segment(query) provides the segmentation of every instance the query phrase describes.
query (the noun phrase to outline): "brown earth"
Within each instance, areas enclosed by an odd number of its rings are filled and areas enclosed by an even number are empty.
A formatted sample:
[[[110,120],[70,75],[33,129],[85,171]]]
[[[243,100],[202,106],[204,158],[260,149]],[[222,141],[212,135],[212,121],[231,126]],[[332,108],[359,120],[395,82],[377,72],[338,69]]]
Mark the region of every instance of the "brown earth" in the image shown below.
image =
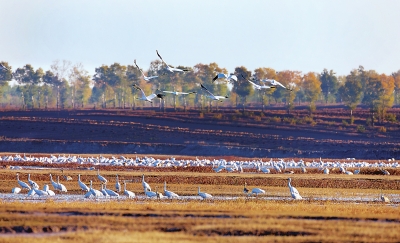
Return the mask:
[[[160,112],[156,110],[81,110],[45,111],[41,110],[27,111],[0,111],[0,151],[5,152],[48,153],[155,154],[201,156],[277,157],[320,158],[340,158],[377,159],[398,158],[400,154],[400,130],[398,122],[377,124],[373,127],[366,125],[366,119],[369,115],[369,109],[359,109],[355,111],[355,125],[349,125],[348,111],[341,107],[325,107],[317,109],[311,119],[306,109],[298,109],[289,114],[283,109],[275,108],[261,112],[257,110],[249,110],[244,113],[236,110],[226,109],[210,112],[201,112],[193,110],[186,112]],[[400,109],[393,109],[389,111],[400,118]]]

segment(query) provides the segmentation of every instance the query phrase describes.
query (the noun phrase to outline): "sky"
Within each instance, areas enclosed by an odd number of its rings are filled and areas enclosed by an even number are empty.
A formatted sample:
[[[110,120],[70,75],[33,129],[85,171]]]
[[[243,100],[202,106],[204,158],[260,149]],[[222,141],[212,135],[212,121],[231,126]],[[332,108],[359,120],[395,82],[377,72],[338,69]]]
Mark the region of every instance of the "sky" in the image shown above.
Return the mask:
[[[36,69],[40,67],[47,71],[55,60],[68,60],[74,64],[81,63],[90,74],[94,74],[94,69],[104,64],[110,65],[116,62],[125,65],[133,65],[134,58],[142,69],[148,69],[151,61],[157,60],[156,50],[158,50],[166,62],[171,65],[193,66],[200,63],[207,64],[214,62],[232,73],[236,67],[245,66],[249,71],[261,67],[268,67],[277,70],[294,70],[304,72],[321,72],[324,68],[335,71],[337,75],[346,75],[361,65],[367,70],[374,70],[380,73],[390,74],[400,69],[400,1],[394,0],[252,0],[245,1],[239,0],[86,0],[20,0],[16,1],[0,0],[0,20],[1,24],[0,47],[0,61],[7,61],[14,70],[29,63]]]

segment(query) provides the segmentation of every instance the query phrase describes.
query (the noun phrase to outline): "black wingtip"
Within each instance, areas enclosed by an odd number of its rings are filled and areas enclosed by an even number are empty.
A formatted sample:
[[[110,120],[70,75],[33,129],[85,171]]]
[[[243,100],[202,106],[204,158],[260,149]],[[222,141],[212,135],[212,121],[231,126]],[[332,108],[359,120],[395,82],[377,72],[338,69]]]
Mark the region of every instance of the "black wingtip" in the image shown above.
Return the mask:
[[[207,90],[207,88],[201,84],[201,87],[206,90]]]
[[[218,80],[218,75],[216,75],[213,79],[212,81],[214,82],[217,78]]]

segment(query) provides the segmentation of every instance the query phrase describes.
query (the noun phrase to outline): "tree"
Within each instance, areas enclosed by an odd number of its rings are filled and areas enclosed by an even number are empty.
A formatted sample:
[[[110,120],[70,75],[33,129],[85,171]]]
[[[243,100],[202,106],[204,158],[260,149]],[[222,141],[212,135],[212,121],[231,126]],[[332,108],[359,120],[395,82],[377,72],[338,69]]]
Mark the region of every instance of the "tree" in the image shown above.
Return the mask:
[[[398,98],[399,100],[400,82],[400,70],[399,70],[396,72],[392,73],[393,79],[394,77],[394,82],[395,86],[394,93],[395,104],[398,105],[399,103]]]
[[[388,108],[392,107],[394,100],[393,92],[394,92],[395,85],[395,81],[393,76],[388,76],[384,74],[379,75],[379,77],[382,87],[384,91],[383,92],[379,98],[377,106],[378,110],[378,118],[379,122],[383,122],[385,118],[387,109]]]
[[[353,117],[353,111],[359,103],[361,98],[362,92],[362,86],[360,81],[357,76],[358,74],[357,70],[353,70],[346,78],[346,80],[344,84],[339,89],[340,96],[343,102],[349,107],[350,111],[350,119],[352,125],[354,120]]]
[[[262,67],[255,69],[254,72],[253,76],[256,80],[271,79],[276,79],[277,77],[276,71],[274,69],[270,68],[260,68]],[[268,96],[268,101],[270,105],[270,98],[272,95],[276,90],[277,89],[264,89],[260,92],[262,92],[262,109],[264,112],[264,96]]]
[[[309,72],[303,76],[303,83],[304,93],[307,101],[309,101],[310,105],[310,110],[311,114],[316,108],[315,103],[315,101],[317,101],[319,96],[321,92],[321,84],[319,80],[318,81],[318,76],[314,73],[313,72]]]
[[[374,125],[374,113],[378,111],[378,103],[381,97],[384,95],[385,91],[383,87],[382,83],[379,78],[379,75],[374,72],[369,72],[367,78],[365,79],[364,86],[364,95],[362,99],[362,103],[369,107],[371,112],[371,115],[372,125]],[[366,72],[363,72],[363,75],[366,75]]]
[[[36,102],[34,101],[40,101],[40,90],[39,86],[42,82],[42,79],[44,75],[43,69],[39,68],[35,71],[34,72],[34,68],[29,64],[27,64],[23,67],[17,69],[14,74],[14,77],[17,82],[23,86],[20,90],[21,90],[22,94],[24,97],[25,104],[29,107],[34,108]]]
[[[321,82],[321,90],[325,97],[325,102],[328,103],[328,99],[330,95],[334,95],[333,96],[337,93],[338,89],[338,80],[333,71],[334,70],[330,70],[328,73],[327,69],[324,69],[322,73],[320,74],[319,78]]]
[[[72,69],[70,76],[70,81],[73,85],[74,90],[74,94],[73,96],[74,100],[73,104],[78,104],[79,102],[81,107],[82,107],[87,104],[88,101],[91,95],[91,91],[90,87],[91,83],[91,79],[87,71],[82,67],[84,66],[80,64],[76,64]]]
[[[251,72],[246,69],[246,68],[242,66],[235,68],[236,77],[237,76],[238,77],[238,81],[233,83],[233,91],[238,94],[241,98],[241,99],[243,106],[243,110],[244,112],[247,95],[248,97],[250,94],[251,96],[254,91],[250,82],[246,81],[251,77]]]
[[[301,73],[300,71],[295,71],[285,70],[279,72],[277,77],[279,81],[280,82],[287,87],[291,89],[291,91],[288,90],[281,87],[276,87],[279,91],[285,99],[285,103],[287,106],[289,114],[290,112],[294,107],[294,99],[296,98],[296,94],[299,90],[299,84],[300,86],[302,80]]]
[[[11,81],[13,77],[12,74],[11,68],[8,64],[7,62],[0,62],[6,69],[4,69],[0,68],[0,86],[4,84],[8,81]]]

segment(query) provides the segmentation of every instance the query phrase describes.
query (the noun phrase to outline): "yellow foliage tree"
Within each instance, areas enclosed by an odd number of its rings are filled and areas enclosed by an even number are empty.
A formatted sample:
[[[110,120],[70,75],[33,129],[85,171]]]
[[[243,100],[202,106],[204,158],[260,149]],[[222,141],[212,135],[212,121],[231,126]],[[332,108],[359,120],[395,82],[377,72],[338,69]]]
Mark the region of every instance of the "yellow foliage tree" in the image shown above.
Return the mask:
[[[302,85],[304,89],[304,93],[306,98],[306,100],[310,102],[310,112],[312,113],[316,108],[315,103],[318,99],[320,95],[321,91],[321,83],[318,78],[318,77],[319,76],[312,72],[309,72],[303,76],[303,81]]]

